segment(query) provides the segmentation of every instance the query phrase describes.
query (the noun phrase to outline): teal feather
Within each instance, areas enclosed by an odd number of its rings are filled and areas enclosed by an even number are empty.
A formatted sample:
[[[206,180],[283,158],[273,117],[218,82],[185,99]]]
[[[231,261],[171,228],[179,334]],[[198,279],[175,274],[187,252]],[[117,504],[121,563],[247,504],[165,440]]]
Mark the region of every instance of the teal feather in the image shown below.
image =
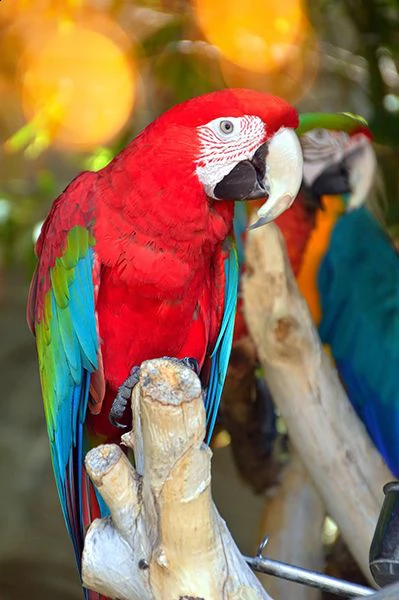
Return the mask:
[[[399,387],[397,383],[397,370],[399,363],[399,256],[387,234],[365,206],[346,214],[338,221],[333,232],[328,250],[320,266],[318,281],[322,313],[319,331],[322,341],[330,346],[340,375],[346,388],[348,396],[368,430],[371,437],[395,475],[399,475]]]
[[[248,215],[246,206],[245,202],[236,202],[234,210],[234,222],[233,220],[234,235],[238,259],[238,263],[240,272],[241,272],[244,266],[245,262],[245,237],[247,232],[248,226]]]
[[[88,231],[81,227],[74,227],[67,235],[64,252],[50,269],[51,288],[46,292],[44,314],[35,326],[47,426],[50,442],[53,467],[63,512],[69,533],[72,539],[79,568],[84,534],[82,502],[82,469],[85,447],[84,425],[90,389],[90,374],[97,369],[98,342],[94,298],[93,270],[94,256],[92,247],[94,242]]]
[[[205,397],[205,401],[207,432],[207,443],[209,444],[215,424],[226,374],[231,351],[236,310],[239,274],[237,255],[235,247],[231,245],[228,256],[225,260],[225,295],[224,310],[222,322],[218,337],[211,358],[211,365],[209,382]]]

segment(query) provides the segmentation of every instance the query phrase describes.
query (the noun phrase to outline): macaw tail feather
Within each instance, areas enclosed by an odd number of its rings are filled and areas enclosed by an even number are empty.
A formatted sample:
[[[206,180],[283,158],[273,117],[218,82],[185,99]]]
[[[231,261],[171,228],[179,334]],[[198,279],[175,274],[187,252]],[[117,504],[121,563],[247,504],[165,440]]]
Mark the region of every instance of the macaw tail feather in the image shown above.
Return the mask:
[[[84,538],[92,522],[96,519],[108,516],[110,513],[109,509],[91,481],[83,465],[80,471],[80,505],[79,509],[80,519],[80,526],[82,533],[82,545],[76,557],[78,564],[79,571],[81,574],[81,559],[83,548]],[[83,588],[85,600],[109,600],[106,597],[94,591]],[[94,445],[91,439],[89,445],[87,433],[88,432],[84,431],[84,437],[82,459],[86,454],[90,447]]]
[[[96,440],[89,437],[85,421],[85,410],[81,410],[80,407],[86,407],[90,384],[90,374],[86,371],[83,377],[81,385],[75,387],[73,396],[78,406],[79,417],[74,421],[77,422],[74,438],[74,444],[70,447],[68,459],[64,471],[58,468],[60,461],[57,454],[52,453],[54,470],[62,508],[67,527],[74,549],[75,558],[79,573],[81,576],[81,560],[84,544],[84,538],[91,523],[97,518],[109,516],[109,509],[95,488],[84,468],[84,458],[89,449],[96,445]],[[85,600],[100,600],[105,598],[97,593],[84,589]]]
[[[101,498],[97,493],[85,470],[83,468],[82,472],[81,489],[82,493],[81,498],[81,509],[82,523],[84,531],[87,532],[90,525],[96,518],[101,518],[110,512],[105,505]],[[108,598],[94,591],[84,588],[83,589],[85,600],[109,600]],[[79,554],[79,570],[81,570],[81,552]]]
[[[80,477],[81,477],[80,486],[80,519],[82,534],[82,545],[79,549],[76,555],[76,560],[78,564],[79,571],[81,574],[81,559],[83,548],[84,538],[88,529],[93,521],[98,518],[102,518],[109,515],[109,510],[105,503],[89,478],[84,468],[82,467]],[[85,600],[108,600],[108,598],[94,591],[83,588],[84,596]]]

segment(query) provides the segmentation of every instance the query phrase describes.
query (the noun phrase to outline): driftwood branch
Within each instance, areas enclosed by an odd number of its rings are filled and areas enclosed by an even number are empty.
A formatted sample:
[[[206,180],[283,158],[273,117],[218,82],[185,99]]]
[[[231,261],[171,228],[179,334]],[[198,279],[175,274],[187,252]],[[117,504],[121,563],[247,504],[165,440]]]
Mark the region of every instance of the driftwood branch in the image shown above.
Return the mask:
[[[349,402],[330,359],[322,348],[305,302],[299,292],[286,255],[283,238],[275,224],[249,232],[247,250],[247,273],[243,282],[245,313],[250,332],[255,342],[269,388],[287,426],[291,439],[316,485],[329,513],[338,525],[347,544],[365,575],[372,581],[368,565],[368,552],[383,499],[382,487],[392,477]]]
[[[260,528],[260,540],[268,535],[269,539],[264,554],[275,560],[299,566],[306,569],[322,572],[324,565],[324,551],[321,534],[325,513],[325,508],[304,466],[297,453],[293,453],[292,459],[282,473],[281,482],[276,486],[268,491],[263,511]],[[258,578],[273,597],[286,600],[320,600],[322,593],[320,589],[307,587],[282,579],[261,574]]]
[[[134,450],[136,470],[117,445],[104,445],[90,451],[86,458],[87,471],[111,510],[111,518],[96,520],[91,526],[86,537],[82,563],[84,585],[108,597],[123,600],[181,600],[189,598],[193,600],[260,600],[269,598],[239,552],[212,501],[210,488],[211,476],[210,470],[211,452],[203,443],[205,432],[205,415],[199,378],[189,369],[175,360],[159,359],[142,363],[139,383],[134,389],[132,403],[134,428],[132,432],[124,436],[124,443]]]

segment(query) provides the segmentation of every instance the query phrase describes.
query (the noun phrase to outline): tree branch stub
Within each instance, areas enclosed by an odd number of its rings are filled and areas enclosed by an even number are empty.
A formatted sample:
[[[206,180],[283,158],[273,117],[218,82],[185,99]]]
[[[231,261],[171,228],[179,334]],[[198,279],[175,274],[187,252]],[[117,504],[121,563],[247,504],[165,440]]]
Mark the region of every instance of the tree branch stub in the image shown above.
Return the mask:
[[[156,359],[142,364],[139,383],[133,391],[132,404],[134,426],[132,432],[124,436],[124,443],[132,447],[135,457],[136,471],[118,446],[101,446],[90,451],[86,459],[87,471],[110,508],[112,518],[97,520],[91,525],[86,538],[83,559],[83,580],[86,586],[112,598],[123,600],[180,600],[187,598],[206,600],[260,600],[269,598],[239,552],[212,501],[210,488],[211,476],[210,469],[211,451],[203,442],[205,431],[205,415],[200,381],[191,369],[172,359]]]

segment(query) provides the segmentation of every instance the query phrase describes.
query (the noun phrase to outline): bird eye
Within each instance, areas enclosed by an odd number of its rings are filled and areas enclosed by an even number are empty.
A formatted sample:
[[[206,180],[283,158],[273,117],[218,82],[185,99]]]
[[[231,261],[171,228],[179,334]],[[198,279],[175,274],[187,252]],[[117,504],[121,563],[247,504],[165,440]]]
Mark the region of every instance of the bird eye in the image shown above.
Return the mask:
[[[229,120],[222,120],[219,125],[220,129],[223,134],[230,134],[234,131],[234,127],[233,123]]]

